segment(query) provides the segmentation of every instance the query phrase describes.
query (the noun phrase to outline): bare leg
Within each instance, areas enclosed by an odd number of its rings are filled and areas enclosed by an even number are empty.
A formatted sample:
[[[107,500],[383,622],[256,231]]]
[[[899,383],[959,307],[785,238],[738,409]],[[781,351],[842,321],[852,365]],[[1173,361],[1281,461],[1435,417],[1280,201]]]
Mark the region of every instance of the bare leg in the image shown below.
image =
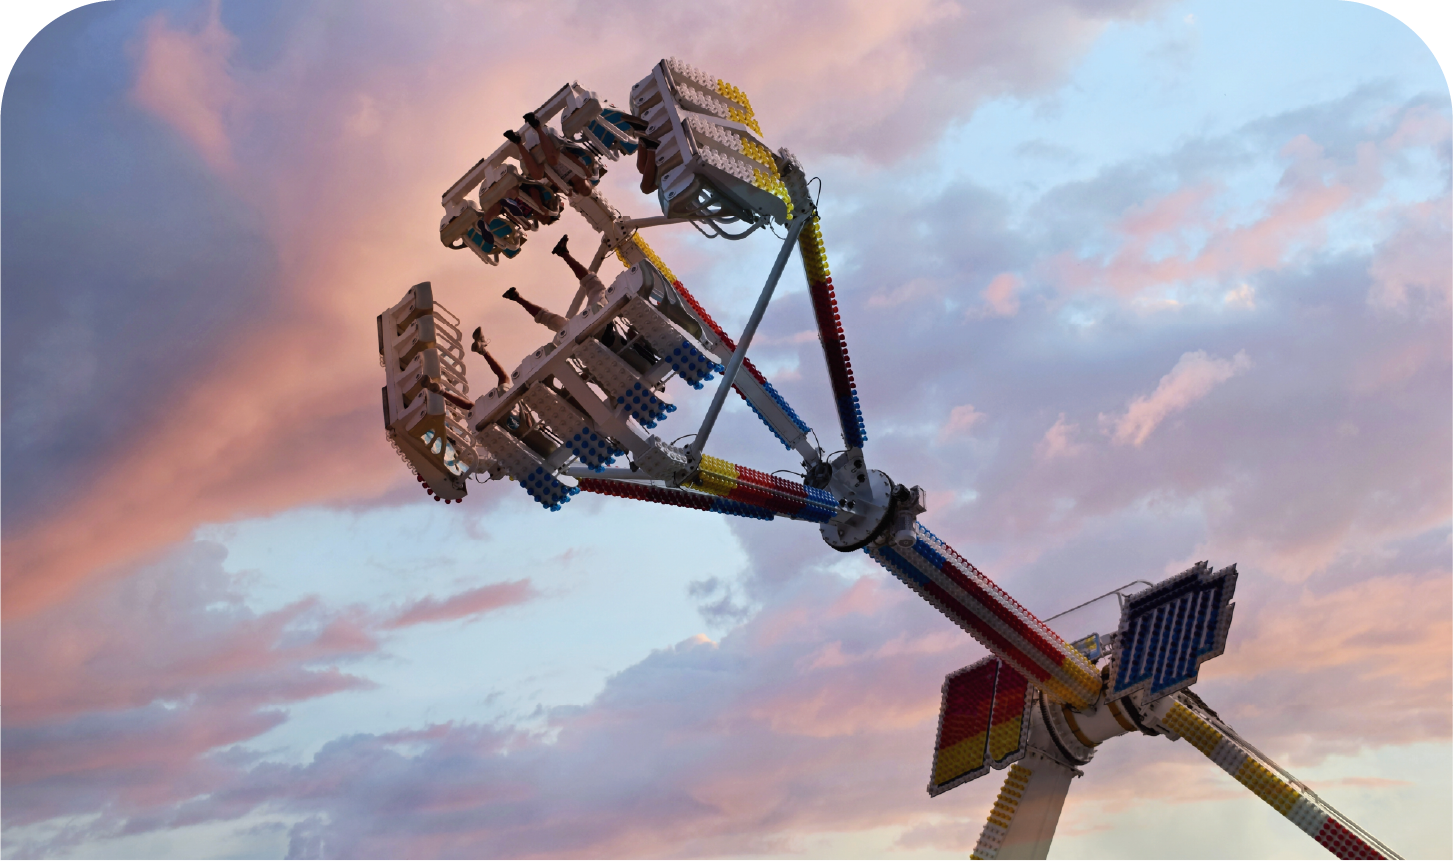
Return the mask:
[[[529,126],[536,130],[544,157],[547,164],[553,167],[558,165],[560,154],[552,138],[543,129],[541,123],[533,112],[524,114],[524,118]]]
[[[561,330],[567,322],[564,317],[544,309],[520,296],[516,289],[512,287],[504,293],[503,297],[519,304],[531,315],[535,322],[557,332]]]
[[[518,133],[512,130],[508,130],[503,133],[506,138],[516,145],[521,163],[525,168],[527,173],[533,180],[545,180],[544,169],[534,158]]]
[[[561,155],[551,135],[544,130],[541,123],[533,112],[523,115],[526,121],[537,133],[546,163],[559,171],[559,164]],[[570,185],[572,190],[579,194],[588,196],[592,189],[584,179],[568,172],[565,178]],[[576,159],[571,159],[584,170],[585,166]]]
[[[561,257],[567,264],[577,279],[582,279],[590,274],[587,268],[582,265],[569,253],[567,245],[568,235],[564,235],[556,244],[551,253]]]
[[[513,301],[522,306],[532,317],[538,315],[543,309],[539,306],[520,296],[516,288],[511,287],[503,294],[503,298]]]
[[[482,334],[482,327],[477,327],[473,334],[473,342],[471,350],[483,355],[499,382],[498,387],[502,390],[508,389],[510,385],[510,377],[494,358],[487,350],[487,343]]]

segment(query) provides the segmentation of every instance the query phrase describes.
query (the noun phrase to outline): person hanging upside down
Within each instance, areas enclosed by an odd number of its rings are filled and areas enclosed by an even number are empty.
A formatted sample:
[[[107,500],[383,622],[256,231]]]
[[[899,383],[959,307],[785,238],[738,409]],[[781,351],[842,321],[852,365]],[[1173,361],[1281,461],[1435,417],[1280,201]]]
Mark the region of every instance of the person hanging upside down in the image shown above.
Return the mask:
[[[503,294],[503,298],[513,301],[520,305],[531,315],[535,322],[557,332],[561,331],[567,322],[566,318],[541,307],[520,296],[516,288],[512,287]]]
[[[606,288],[600,278],[581,264],[569,253],[567,245],[569,235],[563,235],[552,250],[552,254],[559,256],[564,260],[578,280],[580,286],[584,291],[585,300],[582,307],[590,307],[600,302],[604,295]]]
[[[511,195],[499,201],[515,218],[536,220],[543,224],[552,224],[558,219],[564,207],[564,202],[560,195],[553,193],[546,182],[522,179],[518,187],[512,191]]]
[[[487,350],[488,341],[483,337],[481,326],[474,329],[471,350],[484,356],[498,380],[497,390],[502,394],[510,389],[512,384],[509,376]],[[517,401],[501,423],[509,430],[521,436],[533,429],[535,422],[527,410]]]
[[[588,195],[592,192],[591,184],[573,171],[559,169],[562,155],[552,136],[533,113],[525,114],[526,122],[535,129],[546,164],[555,169],[557,175],[577,194]],[[506,130],[503,135],[516,145],[522,165],[530,177],[538,181],[544,181],[546,177],[544,167],[534,157],[520,135],[513,130]],[[572,147],[565,154],[581,172],[588,176],[591,172],[585,151]]]
[[[657,173],[656,152],[659,142],[641,136],[638,144],[636,168],[642,177],[640,185],[641,192],[649,194],[656,191],[659,186]]]
[[[501,366],[487,350],[488,342],[483,336],[481,327],[477,327],[473,333],[473,342],[471,346],[471,350],[483,356],[498,379],[498,390],[502,393],[511,387],[510,377]]]
[[[588,149],[582,146],[566,141],[563,147],[557,146],[554,136],[546,129],[534,113],[530,112],[523,117],[528,125],[535,130],[540,140],[540,145],[548,164],[560,172],[559,164],[562,158],[570,160],[571,164],[580,173],[567,176],[572,187],[578,194],[589,195],[594,184],[581,176],[598,178],[598,168]]]

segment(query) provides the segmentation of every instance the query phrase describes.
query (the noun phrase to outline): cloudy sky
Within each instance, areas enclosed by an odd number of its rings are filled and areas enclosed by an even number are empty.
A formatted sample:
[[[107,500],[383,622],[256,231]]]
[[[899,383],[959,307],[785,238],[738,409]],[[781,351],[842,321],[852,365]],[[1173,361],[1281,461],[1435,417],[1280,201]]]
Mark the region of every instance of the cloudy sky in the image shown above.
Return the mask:
[[[509,286],[561,308],[574,286],[548,250],[560,232],[589,232],[572,212],[498,269],[440,247],[438,195],[560,84],[575,79],[618,103],[661,56],[680,56],[748,92],[769,143],[793,149],[822,181],[824,224],[876,466],[930,491],[925,523],[1043,618],[1135,579],[1157,580],[1201,559],[1240,565],[1238,607],[1227,653],[1202,669],[1201,695],[1247,737],[1407,858],[1451,855],[1453,627],[1453,310],[1450,306],[1450,96],[1436,61],[1414,33],[1379,10],[1330,0],[1298,2],[745,3],[717,5],[317,2],[122,3],[71,11],[34,37],[6,82],[3,147],[3,851],[6,856],[964,856],[999,786],[991,777],[932,800],[925,794],[941,679],[983,651],[861,554],[833,554],[806,524],[745,521],[583,495],[552,515],[506,484],[477,485],[460,507],[429,501],[383,439],[373,316],[422,279],[511,365],[545,336],[499,294]],[[1107,742],[1070,795],[1053,850],[1057,857],[1306,857],[1319,849],[1186,744],[1133,736]],[[753,349],[754,359],[830,447],[839,439],[801,271],[790,268]],[[658,228],[651,242],[728,330],[739,330],[776,249],[769,236],[715,245],[681,228]],[[769,471],[797,465],[735,399],[712,437],[715,454]],[[603,183],[619,209],[649,214],[624,162]],[[707,397],[684,390],[671,423],[689,432]],[[1082,614],[1059,633],[1072,637],[1105,625]]]

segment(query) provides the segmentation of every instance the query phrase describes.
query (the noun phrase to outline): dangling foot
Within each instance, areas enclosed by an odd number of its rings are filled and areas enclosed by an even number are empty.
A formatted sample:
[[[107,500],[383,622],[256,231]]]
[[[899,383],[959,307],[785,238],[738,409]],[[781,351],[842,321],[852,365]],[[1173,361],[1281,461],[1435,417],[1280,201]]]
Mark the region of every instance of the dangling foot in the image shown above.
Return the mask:
[[[503,295],[503,298],[514,301],[516,301],[520,298],[516,288],[511,286]]]
[[[522,140],[519,134],[513,130],[506,130],[503,134],[507,140],[518,145],[522,145]]]
[[[568,249],[567,247],[568,235],[563,235],[552,250],[551,253],[555,255],[565,257],[569,255]]]
[[[539,120],[534,112],[530,112],[523,115],[527,124],[533,128],[539,129],[540,125],[540,121]]]
[[[622,112],[616,120],[611,122],[621,128],[628,128],[637,132],[644,131],[649,125],[645,119],[635,115]]]
[[[477,327],[472,334],[473,340],[471,350],[481,354],[486,354],[486,349],[488,345],[488,341],[484,337],[482,333],[482,327]]]
[[[642,177],[640,185],[641,192],[649,194],[656,191],[659,187],[658,176],[658,169],[655,152],[660,144],[647,138],[640,138],[637,167]]]

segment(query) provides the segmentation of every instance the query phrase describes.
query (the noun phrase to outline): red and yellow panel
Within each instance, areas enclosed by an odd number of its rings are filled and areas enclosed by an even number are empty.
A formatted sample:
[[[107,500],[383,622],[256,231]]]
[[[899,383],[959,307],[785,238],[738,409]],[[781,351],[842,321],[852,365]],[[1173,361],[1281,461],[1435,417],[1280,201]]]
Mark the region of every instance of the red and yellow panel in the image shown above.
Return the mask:
[[[1002,768],[1025,756],[1028,724],[1029,686],[1027,680],[1010,666],[997,658],[990,657],[945,678],[932,777],[928,789],[930,795],[936,795],[988,773],[991,767]]]

